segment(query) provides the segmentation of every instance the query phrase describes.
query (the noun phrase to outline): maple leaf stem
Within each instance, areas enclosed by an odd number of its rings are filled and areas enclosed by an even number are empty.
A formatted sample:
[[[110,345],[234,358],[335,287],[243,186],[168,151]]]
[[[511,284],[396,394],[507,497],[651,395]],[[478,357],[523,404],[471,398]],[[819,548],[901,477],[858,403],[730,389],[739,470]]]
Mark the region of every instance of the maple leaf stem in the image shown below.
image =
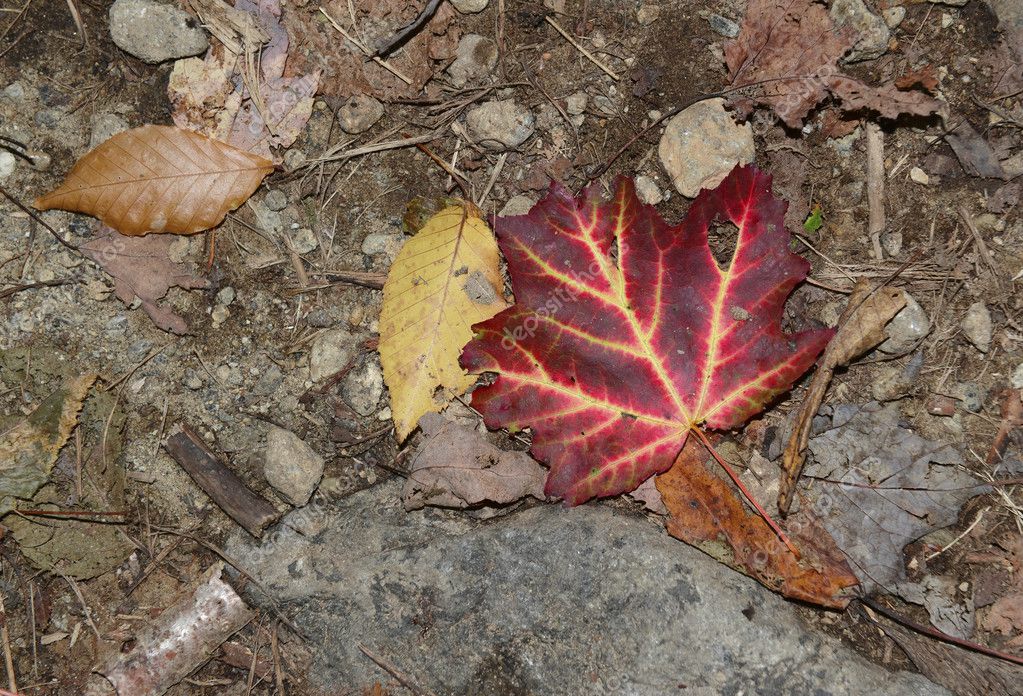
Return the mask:
[[[724,470],[757,512],[798,560],[802,556],[786,535],[777,524],[763,508],[747,489],[731,466],[718,454],[704,433],[699,428],[691,428],[717,462]]]

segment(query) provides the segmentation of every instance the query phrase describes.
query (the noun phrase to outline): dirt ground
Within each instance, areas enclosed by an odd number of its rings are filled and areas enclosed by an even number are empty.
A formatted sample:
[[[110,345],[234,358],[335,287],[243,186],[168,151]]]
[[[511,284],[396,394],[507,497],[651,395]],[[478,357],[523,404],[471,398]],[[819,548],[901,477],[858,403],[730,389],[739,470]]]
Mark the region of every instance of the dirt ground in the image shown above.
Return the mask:
[[[447,173],[418,148],[401,148],[294,168],[295,155],[216,231],[213,265],[206,264],[214,233],[172,240],[172,254],[207,285],[193,290],[173,288],[162,301],[189,324],[186,336],[162,331],[137,304],[127,306],[113,294],[114,282],[98,265],[56,242],[34,219],[7,200],[0,202],[1,409],[6,417],[28,414],[66,378],[95,371],[107,400],[88,401],[82,427],[58,458],[48,501],[71,508],[127,512],[123,518],[60,522],[42,536],[69,534],[66,526],[103,526],[107,549],[80,554],[75,568],[25,553],[43,540],[6,531],[0,543],[5,629],[21,694],[80,694],[103,645],[131,645],[135,629],[218,559],[215,549],[234,525],[161,447],[173,423],[187,423],[221,454],[246,484],[281,511],[290,507],[261,474],[267,423],[295,432],[325,458],[324,484],[340,497],[401,473],[403,450],[393,437],[385,394],[379,408],[363,417],[342,396],[337,382],[310,378],[310,347],[326,331],[342,327],[356,347],[350,369],[374,363],[381,290],[340,280],[336,272],[386,273],[388,253],[364,254],[363,241],[369,234],[401,235],[409,202],[459,195]],[[819,204],[825,224],[794,247],[814,268],[789,302],[790,316],[833,323],[855,278],[887,281],[911,293],[930,319],[930,331],[902,355],[870,354],[837,376],[826,403],[863,403],[877,398],[876,386],[922,355],[918,371],[892,396],[905,422],[925,437],[959,446],[972,470],[990,478],[985,459],[1003,421],[1000,402],[1023,361],[1023,231],[1018,184],[968,173],[946,141],[940,118],[884,121],[887,231],[902,235],[880,262],[872,257],[867,221],[865,126],[833,139],[819,123],[804,133],[754,118],[757,165],[772,173],[797,225]],[[649,176],[668,197],[659,207],[668,221],[681,220],[689,201],[674,191],[656,155],[660,129],[644,130],[651,120],[688,100],[724,88],[723,37],[711,28],[711,14],[741,21],[744,1],[661,2],[655,22],[640,23],[636,11],[653,3],[577,0],[559,3],[494,0],[481,14],[451,14],[455,29],[499,40],[500,60],[494,72],[457,89],[441,74],[450,57],[428,63],[436,78],[414,94],[383,94],[384,118],[355,137],[340,132],[335,115],[348,96],[336,85],[320,95],[294,147],[309,163],[343,142],[350,147],[438,129],[428,148],[446,163],[460,146],[458,165],[476,194],[489,185],[499,155],[467,146],[450,127],[470,107],[494,96],[513,97],[537,113],[537,133],[527,145],[509,151],[482,206],[491,214],[520,193],[538,199],[553,176],[575,192],[631,138],[640,137],[598,180],[607,186],[617,174]],[[87,40],[64,2],[37,1],[5,7],[0,18],[0,134],[48,157],[48,167],[18,161],[15,173],[0,184],[25,205],[55,185],[87,149],[97,120],[114,113],[131,126],[172,123],[167,84],[174,61],[150,66],[118,49],[109,37],[106,0],[76,1]],[[885,56],[848,68],[857,77],[880,83],[924,62],[937,68],[951,126],[966,120],[1006,157],[1023,149],[1023,100],[1000,85],[1005,69],[996,56],[998,17],[980,0],[962,6],[909,3]],[[907,567],[954,578],[979,611],[1021,590],[1023,503],[1010,474],[995,473],[1001,484],[963,506],[957,524],[906,548]],[[169,694],[278,694],[271,643],[285,655],[290,693],[302,693],[304,647],[272,616],[259,616],[232,638],[233,651],[217,653]],[[892,668],[915,669],[914,663],[857,607],[841,614],[805,609],[806,620],[846,640],[870,659]],[[104,496],[75,488],[75,467],[115,439],[118,474]],[[980,621],[971,641],[1023,656],[1023,614],[1015,626]],[[986,354],[968,340],[960,326],[971,304],[988,308],[994,328]],[[44,219],[77,246],[95,234],[91,217],[47,212]],[[615,83],[544,21],[550,14],[623,76]],[[298,259],[281,240],[295,229],[311,229],[317,245]],[[567,97],[581,90],[589,96],[581,125],[573,126],[561,113]],[[780,426],[800,401],[801,387],[762,418],[767,426]],[[277,231],[268,228],[265,198],[273,190],[285,194]],[[893,608],[927,625],[925,609],[894,598]],[[315,19],[316,3],[285,3],[284,13]],[[926,187],[910,176],[918,167],[931,177]],[[302,24],[285,22],[297,45]],[[420,2],[394,3],[413,15]],[[364,693],[385,693],[370,683]]]

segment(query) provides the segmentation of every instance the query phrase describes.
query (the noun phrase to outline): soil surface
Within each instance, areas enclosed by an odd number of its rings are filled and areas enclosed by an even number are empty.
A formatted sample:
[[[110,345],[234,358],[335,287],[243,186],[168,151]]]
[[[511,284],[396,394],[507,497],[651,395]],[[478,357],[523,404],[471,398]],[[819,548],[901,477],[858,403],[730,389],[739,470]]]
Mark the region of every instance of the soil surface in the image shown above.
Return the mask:
[[[693,99],[728,87],[720,20],[742,23],[743,0],[620,2],[613,0],[493,0],[479,13],[461,13],[445,1],[429,27],[431,45],[405,47],[388,59],[415,67],[409,87],[346,49],[312,2],[284,2],[282,20],[292,42],[288,77],[324,69],[319,95],[293,146],[274,150],[278,170],[215,231],[169,239],[163,253],[182,283],[155,301],[188,325],[181,336],[159,328],[138,298],[119,299],[114,277],[77,248],[101,232],[92,217],[59,211],[31,214],[23,207],[58,184],[106,127],[174,123],[168,83],[176,61],[146,64],[112,43],[106,0],[12,4],[0,14],[0,146],[17,154],[0,205],[0,413],[10,422],[27,416],[73,376],[99,374],[78,429],[60,451],[48,485],[32,507],[101,511],[107,516],[6,517],[0,547],[3,643],[22,694],[81,694],[102,680],[91,672],[100,656],[135,646],[139,632],[223,558],[218,549],[239,528],[170,455],[163,444],[180,423],[189,426],[243,482],[281,515],[295,506],[264,475],[268,431],[275,426],[297,434],[324,462],[321,490],[337,501],[407,473],[407,444],[396,442],[376,351],[383,279],[402,241],[416,230],[410,209],[450,197],[472,198],[490,215],[520,195],[535,203],[554,179],[576,192],[594,181],[609,192],[615,176],[648,177],[662,200],[657,207],[670,223],[682,219],[691,201],[676,191],[657,154],[663,116]],[[842,68],[865,82],[879,84],[927,64],[934,69],[948,115],[882,120],[885,216],[880,259],[868,229],[867,114],[852,114],[839,124],[825,104],[800,132],[756,111],[751,117],[756,165],[775,176],[775,191],[788,201],[795,250],[813,264],[809,279],[789,299],[786,330],[834,326],[856,279],[903,288],[921,306],[927,325],[902,351],[869,353],[838,373],[824,404],[896,403],[902,427],[958,450],[969,473],[993,486],[964,503],[954,526],[932,532],[904,549],[908,581],[948,578],[955,607],[970,607],[970,642],[1023,657],[1023,508],[1017,488],[1021,436],[1003,407],[1023,386],[1023,221],[1019,203],[1023,145],[1023,86],[1012,86],[1023,59],[1023,38],[1008,44],[1007,20],[982,0],[946,4],[867,2],[874,13],[905,7],[883,56]],[[303,694],[315,651],[271,611],[262,611],[168,692],[172,694]],[[856,602],[843,614],[800,607],[802,619],[887,669],[916,671],[957,691],[882,629],[870,607]],[[532,113],[536,132],[514,147],[489,148],[466,135],[465,113],[494,99],[513,99]],[[327,9],[372,42],[414,17],[426,2],[326,3]],[[805,380],[735,439],[735,451],[773,459],[805,391]],[[456,86],[449,71],[459,39],[471,33],[493,41],[497,62]],[[979,177],[945,137],[966,122],[1003,165],[1004,177]],[[383,104],[383,116],[359,133],[344,133],[339,116],[354,92],[370,93]],[[875,600],[928,627],[933,615],[890,588]],[[353,148],[430,133],[424,147],[390,147],[363,155],[345,155]],[[350,693],[409,693],[394,673],[386,683],[352,683]],[[816,205],[824,214],[820,229],[802,228]],[[966,319],[982,311],[991,318],[987,330]],[[989,453],[1001,430],[1008,435],[994,461]],[[73,548],[54,549],[48,540],[63,534]],[[333,340],[342,357],[316,355]],[[24,520],[53,522],[42,530],[25,530]],[[568,42],[545,18],[553,18],[579,46]],[[521,439],[500,438],[504,447],[524,448]],[[599,502],[636,511],[634,502]],[[615,80],[585,54],[614,71]]]

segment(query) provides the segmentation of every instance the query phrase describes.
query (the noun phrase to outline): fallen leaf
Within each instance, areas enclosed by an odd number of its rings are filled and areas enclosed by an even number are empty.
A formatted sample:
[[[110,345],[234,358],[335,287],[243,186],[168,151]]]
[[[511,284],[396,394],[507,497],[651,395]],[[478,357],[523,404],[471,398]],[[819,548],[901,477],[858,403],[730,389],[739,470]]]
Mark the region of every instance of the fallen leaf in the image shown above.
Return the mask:
[[[830,95],[841,100],[840,108],[845,111],[869,110],[889,119],[901,114],[928,115],[938,112],[944,104],[920,91],[902,91],[895,85],[873,87],[839,72],[838,61],[856,44],[857,34],[847,27],[836,30],[825,4],[814,0],[750,0],[738,37],[724,44],[724,53],[730,86],[737,87],[755,84],[752,95],[735,96],[731,100],[741,112],[748,115],[756,104],[769,106],[789,128],[800,129],[806,116]],[[921,80],[912,80],[911,86],[921,85]]]
[[[899,77],[895,79],[893,84],[899,89],[906,90],[919,86],[929,93],[933,93],[938,86],[939,82],[936,70],[934,64],[927,64],[916,70],[909,70]]]
[[[228,212],[244,202],[256,189],[264,177],[273,170],[273,164],[265,159],[193,132],[174,127],[147,125],[114,135],[77,161],[59,188],[37,199],[33,205],[40,210],[58,208],[92,215],[125,235],[143,235],[153,232],[191,234],[211,228],[220,223]]]
[[[791,598],[833,608],[844,608],[852,598],[851,588],[857,584],[857,580],[827,533],[806,519],[790,519],[787,524],[791,540],[802,554],[799,559],[783,544],[776,534],[760,516],[745,508],[728,483],[708,470],[706,464],[709,457],[705,446],[691,437],[671,469],[656,477],[656,485],[670,514],[665,526],[671,535],[699,548],[721,562],[757,580],[771,589]]]
[[[286,148],[292,145],[310,118],[322,70],[312,70],[309,74],[285,77],[285,69],[289,53],[290,42],[287,31],[281,23],[281,8],[278,0],[236,0],[236,8],[258,17],[269,38],[259,57],[257,83],[258,101],[252,93],[254,85],[250,83],[227,140],[234,146],[271,158],[271,148]]]
[[[71,448],[66,448],[59,459],[49,482],[34,495],[27,507],[59,511],[72,507],[77,510],[113,512],[126,510],[124,467],[119,462],[126,416],[110,392],[95,390],[86,400],[79,419],[82,448],[82,461],[76,461],[78,454]],[[80,579],[89,579],[111,571],[123,562],[135,548],[113,521],[119,521],[118,517],[107,517],[102,521],[85,517],[64,518],[58,515],[53,517],[9,515],[4,521],[22,553],[35,567],[51,572],[57,570],[66,575]],[[80,465],[84,483],[80,497],[73,482],[73,471]]]
[[[908,303],[903,290],[885,285],[872,291],[868,282],[862,278],[856,285],[840,318],[838,331],[825,350],[802,403],[788,444],[784,452],[783,469],[785,474],[779,488],[778,507],[783,516],[788,513],[797,480],[802,469],[813,420],[819,409],[836,368],[844,365],[882,342],[885,338],[884,327]]]
[[[965,171],[970,175],[985,178],[1008,179],[998,158],[986,140],[978,134],[968,122],[964,120],[945,135],[945,139],[949,144]]]
[[[656,487],[655,476],[647,479],[634,490],[626,495],[643,504],[644,509],[659,515],[667,515],[669,511],[663,501],[663,497]]]
[[[893,84],[874,86],[844,75],[837,75],[828,80],[827,84],[829,92],[841,101],[840,108],[846,112],[854,112],[869,111],[883,118],[895,119],[904,114],[922,116],[929,116],[943,111],[946,107],[943,102],[929,96],[924,92],[916,89],[901,89]]]
[[[92,259],[114,278],[116,296],[127,305],[132,305],[137,297],[142,308],[160,329],[180,335],[186,334],[189,330],[185,320],[168,307],[157,303],[173,286],[185,289],[204,288],[208,286],[208,281],[191,273],[185,264],[172,261],[168,255],[173,239],[166,236],[126,237],[105,226],[101,226],[94,237],[79,247],[83,254]]]
[[[32,498],[49,479],[58,454],[76,425],[85,399],[97,375],[87,374],[69,380],[66,384],[45,399],[26,417],[9,417],[0,422],[0,515],[5,514],[15,507],[17,499],[27,500]]]
[[[985,614],[982,625],[985,630],[998,633],[1007,636],[1023,631],[1023,594],[1017,593],[1001,597],[992,604]]]
[[[905,578],[903,547],[931,531],[956,523],[960,506],[968,499],[991,490],[964,470],[962,456],[950,445],[924,439],[901,424],[897,405],[864,404],[835,406],[831,426],[808,442],[814,460],[807,464],[805,474],[815,479],[815,485],[805,492],[805,501],[849,559],[866,592],[871,593],[878,587],[889,589]]]
[[[315,95],[318,89],[319,73],[291,78],[279,77],[259,83],[267,115],[270,120],[270,127],[265,123],[259,110],[251,100],[245,101],[240,108],[227,139],[232,145],[260,155],[269,159],[273,157],[270,148],[286,148],[291,146],[301,133],[312,113]]]
[[[577,199],[557,183],[528,215],[499,218],[496,229],[517,303],[489,321],[475,326],[476,338],[465,347],[461,363],[473,373],[496,372],[495,382],[474,391],[472,403],[490,428],[532,428],[532,454],[552,466],[545,491],[574,505],[594,497],[631,491],[652,475],[669,469],[694,427],[736,428],[784,391],[810,366],[833,334],[830,330],[783,334],[780,321],[787,294],[805,277],[810,264],[789,250],[790,236],[783,223],[785,204],[771,195],[770,177],[751,167],[737,167],[714,189],[701,191],[680,226],[667,226],[653,207],[640,203],[631,180],[617,180],[613,202],[601,201],[599,185],[591,186]],[[708,243],[708,230],[718,221],[735,247],[728,265],[719,268]],[[734,222],[734,233],[723,226]]]
[[[476,431],[429,412],[420,421],[425,440],[415,450],[403,494],[405,510],[414,510],[428,506],[464,508],[486,504],[501,505],[512,503],[529,496],[544,500],[543,488],[546,470],[524,452],[502,450],[489,443]]]
[[[472,325],[490,318],[508,305],[502,294],[503,281],[500,273],[498,249],[491,230],[470,205],[454,205],[440,211],[400,250],[388,273],[381,310],[379,351],[385,380],[390,392],[392,412],[399,440],[403,440],[414,428],[423,414],[439,410],[454,397],[464,393],[474,381],[458,364],[459,351],[472,336]]]
[[[236,86],[233,80],[234,74],[233,65],[229,68],[211,51],[204,59],[192,58],[177,60],[169,76],[167,89],[173,121],[178,127],[200,133],[212,139],[228,142],[236,118],[241,107],[242,98],[240,86]]]
[[[291,42],[281,22],[281,8],[278,0],[236,0],[234,9],[217,0],[193,0],[196,10],[223,45],[223,50],[210,50],[204,59],[192,58],[177,61],[167,84],[175,124],[278,162],[283,160],[282,151],[294,143],[310,117],[319,83],[319,70],[306,75],[284,76]]]
[[[968,639],[972,636],[975,626],[975,608],[969,596],[962,601],[956,599],[958,580],[948,576],[926,575],[918,582],[901,582],[896,584],[895,589],[896,593],[908,602],[922,606],[927,610],[931,624],[947,635],[962,639]]]

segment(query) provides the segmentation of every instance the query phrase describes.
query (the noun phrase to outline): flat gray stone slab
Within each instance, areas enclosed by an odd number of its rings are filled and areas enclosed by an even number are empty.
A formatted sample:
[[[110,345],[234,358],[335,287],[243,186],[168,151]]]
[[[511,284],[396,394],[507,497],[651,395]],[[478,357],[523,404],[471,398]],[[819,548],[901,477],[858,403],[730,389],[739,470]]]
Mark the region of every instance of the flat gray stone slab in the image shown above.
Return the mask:
[[[389,682],[390,678],[358,650],[360,643],[436,694],[513,695],[629,694],[638,696],[671,694],[948,694],[921,676],[904,672],[892,673],[867,661],[841,643],[806,628],[789,602],[671,537],[651,521],[595,503],[572,509],[547,504],[482,523],[460,513],[430,510],[407,513],[401,508],[398,485],[389,482],[330,505],[316,505],[294,512],[263,546],[238,536],[227,549],[265,585],[318,651],[312,674],[327,690]]]

